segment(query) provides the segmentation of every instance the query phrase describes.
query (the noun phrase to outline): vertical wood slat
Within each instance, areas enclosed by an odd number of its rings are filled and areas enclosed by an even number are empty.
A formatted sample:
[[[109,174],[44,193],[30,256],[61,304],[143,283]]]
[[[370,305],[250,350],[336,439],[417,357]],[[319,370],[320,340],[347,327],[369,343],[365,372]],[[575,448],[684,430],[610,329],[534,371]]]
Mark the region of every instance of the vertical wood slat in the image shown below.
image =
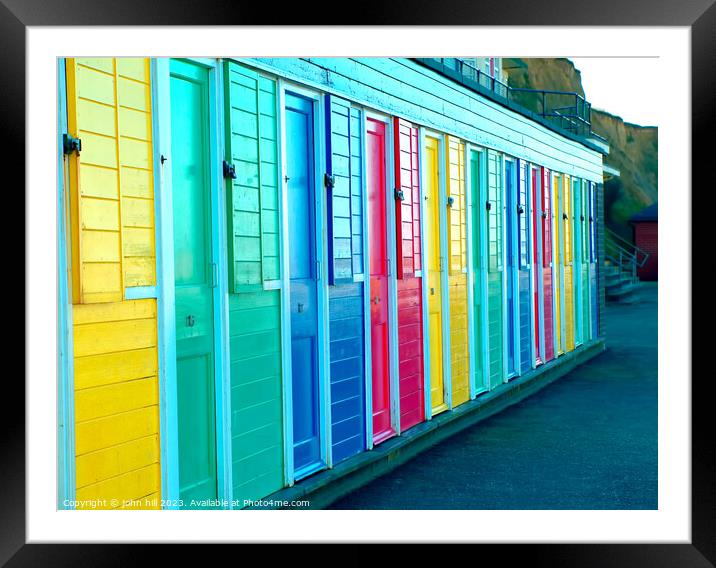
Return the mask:
[[[465,273],[467,269],[466,242],[467,237],[466,230],[466,201],[464,167],[464,143],[452,136],[448,136],[447,169],[447,190],[448,198],[452,197],[453,201],[452,205],[448,207],[447,216],[449,251],[449,274]]]
[[[326,111],[326,143],[327,175],[334,181],[327,185],[327,206],[328,270],[329,285],[353,282],[353,222],[352,201],[354,172],[352,167],[353,141],[351,104],[345,100],[328,94],[325,99]]]
[[[262,290],[264,282],[280,280],[279,261],[278,204],[279,186],[276,81],[228,60],[225,66],[226,160],[235,166],[236,179],[227,178],[227,218],[230,291],[235,293]]]
[[[66,67],[67,83],[68,130],[70,135],[81,139],[83,146],[81,152],[69,155],[70,189],[71,262],[73,304],[120,301],[123,296],[120,235],[121,231],[119,182],[116,73],[114,60],[90,60],[68,59]]]
[[[67,59],[68,133],[82,140],[82,151],[68,156],[70,175],[70,211],[73,303],[117,302],[123,300],[125,287],[154,285],[156,281],[151,123],[151,96],[148,59],[114,59]]]
[[[398,261],[397,266],[397,278],[402,279],[407,276],[413,276],[416,270],[421,270],[420,243],[420,200],[418,149],[418,134],[417,127],[406,121],[395,117],[394,121],[395,145],[394,143],[396,189],[403,192],[403,199],[396,198],[396,249]]]

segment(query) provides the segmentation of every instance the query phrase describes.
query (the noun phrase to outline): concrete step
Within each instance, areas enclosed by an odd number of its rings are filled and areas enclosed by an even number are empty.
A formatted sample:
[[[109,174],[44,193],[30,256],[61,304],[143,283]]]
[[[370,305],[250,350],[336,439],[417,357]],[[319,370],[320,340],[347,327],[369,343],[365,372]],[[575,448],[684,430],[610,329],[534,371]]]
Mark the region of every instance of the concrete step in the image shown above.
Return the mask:
[[[605,292],[606,300],[610,302],[614,302],[628,304],[636,302],[640,299],[638,294],[640,283],[627,282],[617,286],[610,286],[606,287]]]

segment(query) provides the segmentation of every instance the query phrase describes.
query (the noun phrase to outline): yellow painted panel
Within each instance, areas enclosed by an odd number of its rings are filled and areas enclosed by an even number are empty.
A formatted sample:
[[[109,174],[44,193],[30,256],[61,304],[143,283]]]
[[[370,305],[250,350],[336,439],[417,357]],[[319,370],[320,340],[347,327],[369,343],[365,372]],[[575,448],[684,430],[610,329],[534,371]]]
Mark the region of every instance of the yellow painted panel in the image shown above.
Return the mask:
[[[87,230],[119,231],[120,227],[119,212],[119,205],[118,201],[92,198],[81,199],[80,208],[80,217],[82,220],[82,229]]]
[[[89,421],[81,422],[76,424],[76,454],[79,456],[83,454],[151,435],[158,433],[158,406],[151,406]]]
[[[74,328],[75,357],[80,357],[90,355],[151,347],[156,345],[156,320],[152,319],[134,320],[97,323],[78,326]]]
[[[82,140],[82,147],[81,160],[83,164],[91,164],[111,168],[117,168],[117,146],[116,139],[95,134],[80,129],[79,134]]]
[[[563,218],[564,234],[564,265],[571,265],[573,261],[573,257],[572,214],[572,186],[570,176],[564,174],[563,179],[562,193],[563,197],[563,211],[567,218]]]
[[[158,389],[156,377],[127,381],[110,385],[78,390],[75,394],[75,416],[78,423],[86,420],[90,420],[158,404]]]
[[[455,407],[470,399],[469,376],[469,348],[467,328],[467,271],[466,196],[464,160],[464,144],[456,138],[448,136],[448,150],[446,158],[447,180],[447,196],[453,200],[447,209],[449,260],[450,271],[448,296],[450,305],[451,369],[452,403]]]
[[[112,137],[116,137],[116,120],[114,108],[97,102],[83,99],[79,99],[77,103],[77,109],[78,121],[82,126],[85,131]]]
[[[139,111],[132,109],[121,107],[119,111],[119,115],[120,135],[147,140],[151,140],[151,119],[149,114],[143,111]]]
[[[573,266],[565,266],[565,290],[564,294],[565,298],[565,329],[566,351],[571,351],[575,348],[574,323],[574,305],[573,282]]]
[[[75,390],[95,387],[157,375],[158,368],[156,348],[150,347],[142,349],[113,353],[109,353],[76,358],[74,363],[75,375]]]
[[[120,77],[119,79],[118,94],[119,102],[120,106],[132,108],[137,110],[150,111],[150,91],[149,86],[135,81]]]
[[[83,258],[85,262],[92,263],[120,262],[120,253],[119,232],[99,231],[83,231]]]
[[[159,462],[159,436],[154,434],[149,436],[79,456],[76,462],[76,486],[80,488]]]
[[[452,389],[452,406],[457,406],[469,400],[470,396],[469,375],[469,350],[467,300],[467,274],[453,274],[450,278],[449,292],[450,302],[451,365]]]
[[[154,252],[153,229],[130,227],[126,227],[123,231],[123,245],[125,257],[142,257],[153,256]]]
[[[121,137],[120,143],[121,162],[123,166],[129,166],[139,168],[149,169],[151,165],[152,153],[151,143],[145,141]]]
[[[156,318],[156,301],[153,299],[142,299],[140,300],[132,300],[108,304],[96,305],[75,305],[73,311],[73,321],[75,325],[137,319]]]
[[[105,498],[120,501],[145,497],[159,498],[160,492],[158,386],[156,299],[123,301],[125,285],[150,285],[155,283],[154,226],[149,70],[148,59],[129,60],[97,59],[78,62],[70,59],[67,63],[68,123],[70,134],[82,138],[82,153],[69,155],[72,241],[74,314],[75,430],[77,486],[77,499]],[[115,99],[147,111],[141,112],[117,107]],[[147,507],[129,502],[128,507]]]
[[[152,176],[150,171],[121,166],[121,192],[123,196],[128,196],[149,198],[153,198]]]
[[[145,199],[130,197],[125,197],[122,201],[122,225],[125,227],[135,227],[152,228],[154,216],[153,201]]]
[[[82,293],[87,302],[87,296],[94,296],[94,301],[101,302],[108,302],[115,301],[118,294],[121,289],[121,265],[118,263],[90,263],[84,262],[81,270],[82,288]]]
[[[139,286],[152,286],[156,284],[156,259],[153,257],[125,257],[123,262],[125,287],[129,288]]]
[[[124,77],[128,77],[140,81],[149,82],[149,64],[147,59],[139,58],[121,57],[123,58],[117,58],[117,66],[118,74]]]
[[[464,144],[454,137],[448,137],[447,168],[447,197],[453,199],[452,205],[447,208],[448,235],[449,239],[450,269],[451,273],[467,271],[466,244],[466,200],[464,158]]]
[[[118,172],[113,169],[108,169],[87,164],[80,165],[80,177],[81,181],[80,188],[80,195],[83,197],[94,197],[112,199],[118,200],[119,196]]]
[[[559,187],[560,180],[559,176],[555,174],[552,181],[553,195],[552,203],[553,205],[553,238],[554,248],[553,263],[555,306],[555,339],[557,347],[557,353],[563,353],[562,345],[561,328],[562,315],[561,310],[561,289],[562,267],[561,240],[562,231],[561,230],[561,203]]]
[[[99,102],[108,105],[115,105],[115,81],[113,76],[86,67],[78,66],[76,70],[77,90],[77,96],[82,98]]]
[[[154,492],[159,485],[160,468],[158,464],[153,464],[145,467],[77,490],[76,496],[78,501],[95,499],[107,501],[107,506],[101,508],[118,508],[124,500],[138,499]],[[117,500],[116,504],[112,503],[112,499]]]
[[[102,71],[106,73],[113,74],[114,72],[114,63],[112,58],[77,58],[76,60],[77,64],[82,66],[89,67]]]
[[[439,173],[439,141],[427,136],[425,150],[425,161],[426,175],[424,191],[425,223],[425,249],[426,258],[425,263],[428,273],[428,323],[430,366],[431,410],[433,415],[447,409],[444,392],[442,319],[440,243]]]

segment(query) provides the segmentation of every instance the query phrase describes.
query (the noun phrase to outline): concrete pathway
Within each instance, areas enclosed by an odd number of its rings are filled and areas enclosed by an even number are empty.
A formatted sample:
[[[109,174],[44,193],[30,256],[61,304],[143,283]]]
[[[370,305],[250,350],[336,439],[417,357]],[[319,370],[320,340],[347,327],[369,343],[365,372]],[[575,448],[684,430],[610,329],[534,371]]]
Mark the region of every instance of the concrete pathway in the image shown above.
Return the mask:
[[[655,284],[644,284],[637,305],[607,305],[607,351],[528,399],[432,448],[401,467],[333,504],[334,509],[657,509],[657,289]]]

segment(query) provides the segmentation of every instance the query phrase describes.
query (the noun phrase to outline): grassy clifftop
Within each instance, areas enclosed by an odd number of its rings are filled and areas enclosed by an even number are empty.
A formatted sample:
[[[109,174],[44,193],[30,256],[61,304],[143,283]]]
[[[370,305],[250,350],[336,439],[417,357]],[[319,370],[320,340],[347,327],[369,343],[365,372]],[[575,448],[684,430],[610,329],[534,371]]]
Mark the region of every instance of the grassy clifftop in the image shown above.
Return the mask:
[[[621,177],[605,179],[605,193],[606,225],[625,237],[631,240],[631,229],[628,223],[629,217],[643,208],[657,201],[658,159],[658,129],[654,127],[644,127],[626,122],[619,117],[601,110],[592,109],[592,130],[608,140],[611,152],[605,159],[606,164],[620,170]],[[580,73],[571,61],[565,58],[524,58],[504,61],[509,77],[509,83],[512,87],[576,92],[589,98],[589,93],[584,94]]]

